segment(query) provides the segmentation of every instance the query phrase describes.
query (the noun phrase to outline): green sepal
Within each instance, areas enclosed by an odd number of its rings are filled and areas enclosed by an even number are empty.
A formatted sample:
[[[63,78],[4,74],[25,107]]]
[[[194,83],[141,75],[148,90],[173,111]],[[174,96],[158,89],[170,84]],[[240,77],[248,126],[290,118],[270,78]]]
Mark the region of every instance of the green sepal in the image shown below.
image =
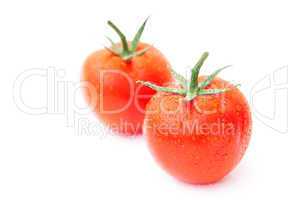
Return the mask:
[[[209,54],[208,52],[204,52],[201,57],[192,70],[190,83],[186,96],[186,100],[189,101],[196,97],[197,96],[198,86],[198,80],[199,72],[204,62],[207,58]]]
[[[185,90],[187,87],[188,81],[181,75],[174,70],[170,67],[171,72],[176,81],[181,85],[179,86],[182,86]]]
[[[110,21],[107,22],[110,27],[117,33],[121,40],[123,50],[122,54],[128,54],[129,52],[128,42],[125,35],[123,34],[115,24]]]
[[[118,47],[117,46],[115,42],[113,42],[113,41],[110,37],[106,36],[106,38],[107,38],[111,45],[111,47],[104,47],[108,50],[109,50],[115,54],[118,55],[122,54],[122,49]]]
[[[204,89],[205,87],[209,85],[218,74],[223,70],[229,67],[230,66],[226,66],[217,70],[206,78],[203,82],[199,83],[198,82],[198,77],[200,69],[208,56],[208,52],[205,52],[192,70],[191,79],[190,83],[181,75],[177,73],[172,69],[171,70],[172,73],[175,79],[182,87],[183,88],[172,88],[159,86],[149,82],[145,81],[137,81],[137,83],[140,83],[157,91],[165,92],[169,93],[173,93],[185,96],[185,101],[190,101],[194,99],[195,97],[203,95],[214,95],[223,93],[231,90],[235,88],[240,86],[240,84],[238,84],[233,87],[228,88],[224,88],[218,89],[220,88],[212,89]],[[189,87],[187,87],[187,84],[189,84]]]
[[[182,89],[172,88],[159,86],[150,82],[146,81],[136,81],[136,82],[146,86],[155,90],[156,91],[166,92],[169,93],[173,93],[181,95],[184,95],[185,94],[185,90]]]
[[[224,67],[223,67],[217,70],[207,77],[204,81],[199,83],[198,86],[199,89],[202,89],[209,85],[212,81],[220,72],[229,67],[231,67],[231,65],[229,65]]]
[[[123,57],[124,60],[128,60],[134,57],[141,56],[142,55],[152,47],[150,46],[148,47],[147,47],[143,49],[136,52],[134,52],[128,55]]]
[[[104,46],[105,49],[115,55],[119,55],[117,51],[116,51],[111,48]]]
[[[240,86],[240,84],[238,84],[233,87],[235,88],[230,88],[216,89],[200,89],[197,93],[197,95],[213,95],[223,93],[229,91],[233,89]]]
[[[131,47],[130,50],[131,52],[135,52],[138,45],[138,41],[139,42],[143,32],[146,24],[149,18],[148,16],[142,25],[138,30],[134,38],[131,43]]]

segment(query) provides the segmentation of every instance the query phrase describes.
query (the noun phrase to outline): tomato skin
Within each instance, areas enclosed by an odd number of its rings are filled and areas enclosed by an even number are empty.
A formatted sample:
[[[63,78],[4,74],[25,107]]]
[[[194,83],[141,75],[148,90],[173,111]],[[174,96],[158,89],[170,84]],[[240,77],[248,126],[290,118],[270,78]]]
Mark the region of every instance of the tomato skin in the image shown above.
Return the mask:
[[[90,55],[85,61],[82,74],[82,81],[87,81],[93,89],[87,87],[83,87],[86,99],[100,120],[102,121],[116,132],[126,135],[140,134],[142,131],[142,126],[144,118],[144,113],[146,105],[155,92],[149,88],[136,84],[136,80],[141,80],[150,81],[159,85],[163,85],[173,80],[169,69],[169,65],[167,59],[157,50],[152,46],[145,54],[134,57],[127,61],[123,60],[120,56],[116,55],[105,49],[97,51]],[[139,42],[137,49],[137,51],[149,47],[150,45]],[[93,90],[95,92],[91,95]]]
[[[251,114],[246,99],[239,90],[227,82],[216,77],[208,88],[217,88],[232,87],[232,90],[216,95],[202,95],[189,102],[185,101],[183,96],[175,94],[159,92],[151,99],[147,106],[147,111],[145,116],[144,129],[148,145],[153,156],[164,169],[173,176],[182,181],[193,184],[207,184],[215,182],[221,179],[233,169],[239,162],[243,156],[249,142],[251,134]],[[199,81],[205,78],[200,76]],[[216,128],[219,126],[226,128]],[[193,125],[197,128],[192,129]]]

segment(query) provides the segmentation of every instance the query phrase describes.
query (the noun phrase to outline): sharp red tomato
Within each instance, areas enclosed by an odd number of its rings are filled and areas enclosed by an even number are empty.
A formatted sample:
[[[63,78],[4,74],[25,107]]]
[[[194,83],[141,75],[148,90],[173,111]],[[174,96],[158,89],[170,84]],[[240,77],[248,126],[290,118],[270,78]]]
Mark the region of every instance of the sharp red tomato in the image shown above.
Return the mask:
[[[153,155],[160,165],[169,173],[179,179],[186,182],[196,184],[205,184],[218,181],[231,171],[240,161],[248,145],[251,133],[251,116],[246,99],[237,87],[219,78],[215,78],[221,69],[209,76],[204,76],[198,77],[199,70],[208,55],[209,54],[205,53],[192,71],[192,75],[190,84],[181,76],[174,72],[178,81],[180,86],[159,87],[148,82],[140,82],[158,91],[153,97],[148,104],[145,119],[144,128],[148,144]]]

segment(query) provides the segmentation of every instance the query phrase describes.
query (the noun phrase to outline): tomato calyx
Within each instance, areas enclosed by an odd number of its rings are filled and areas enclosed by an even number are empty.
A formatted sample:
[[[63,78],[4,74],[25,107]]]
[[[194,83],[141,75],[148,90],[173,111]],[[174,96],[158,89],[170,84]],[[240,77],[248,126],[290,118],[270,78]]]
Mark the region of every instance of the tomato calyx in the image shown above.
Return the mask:
[[[130,46],[127,44],[129,43],[126,37],[121,31],[113,22],[109,21],[107,23],[117,34],[119,37],[121,41],[121,47],[120,47],[115,43],[114,43],[112,39],[108,37],[107,38],[111,44],[111,47],[105,47],[107,50],[114,54],[119,56],[123,59],[125,60],[129,60],[133,58],[134,57],[143,55],[150,47],[147,47],[141,50],[137,51],[137,47],[143,32],[146,24],[148,20],[148,18],[147,18],[138,30],[133,39]]]
[[[198,82],[198,78],[200,70],[203,65],[209,54],[208,52],[204,52],[199,60],[196,64],[192,69],[191,72],[191,76],[190,80],[187,80],[181,75],[172,69],[171,70],[173,75],[175,79],[181,87],[180,88],[176,88],[166,87],[159,86],[150,82],[144,81],[137,81],[137,83],[140,83],[144,85],[157,91],[158,91],[177,94],[185,96],[185,100],[190,101],[194,99],[196,97],[200,95],[213,95],[223,93],[228,91],[232,89],[232,88],[209,89],[204,89],[208,86],[209,86],[216,76],[222,71],[231,66],[226,66],[221,68],[217,70],[211,74],[203,81],[199,83]],[[239,88],[240,83],[234,86]]]

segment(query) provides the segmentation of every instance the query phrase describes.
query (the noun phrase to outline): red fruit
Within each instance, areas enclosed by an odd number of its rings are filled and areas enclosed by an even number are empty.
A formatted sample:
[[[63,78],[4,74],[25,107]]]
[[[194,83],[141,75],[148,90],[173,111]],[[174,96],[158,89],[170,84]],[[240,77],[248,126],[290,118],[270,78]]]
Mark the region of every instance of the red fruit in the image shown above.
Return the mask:
[[[165,170],[172,175],[182,181],[195,184],[206,184],[218,181],[231,171],[239,162],[243,156],[248,145],[251,133],[251,116],[247,102],[244,96],[236,87],[221,79],[215,77],[221,70],[216,71],[215,73],[207,77],[203,76],[197,79],[200,67],[208,54],[204,54],[199,63],[195,66],[189,87],[183,77],[177,74],[177,78],[182,85],[178,86],[165,88],[159,87],[147,82],[142,82],[159,92],[148,102],[144,125],[144,128],[148,144],[154,157]]]
[[[162,85],[172,80],[168,62],[160,52],[152,46],[145,43],[138,42],[142,34],[146,21],[139,30],[132,42],[127,42],[125,37],[115,25],[110,22],[107,23],[117,32],[120,37],[122,42],[117,44],[112,43],[112,47],[96,51],[87,58],[83,67],[82,80],[88,82],[87,87],[84,87],[84,92],[92,108],[99,118],[107,125],[115,131],[127,135],[129,135],[141,133],[144,116],[145,106],[155,92],[149,88],[136,84],[136,80],[146,80]]]

